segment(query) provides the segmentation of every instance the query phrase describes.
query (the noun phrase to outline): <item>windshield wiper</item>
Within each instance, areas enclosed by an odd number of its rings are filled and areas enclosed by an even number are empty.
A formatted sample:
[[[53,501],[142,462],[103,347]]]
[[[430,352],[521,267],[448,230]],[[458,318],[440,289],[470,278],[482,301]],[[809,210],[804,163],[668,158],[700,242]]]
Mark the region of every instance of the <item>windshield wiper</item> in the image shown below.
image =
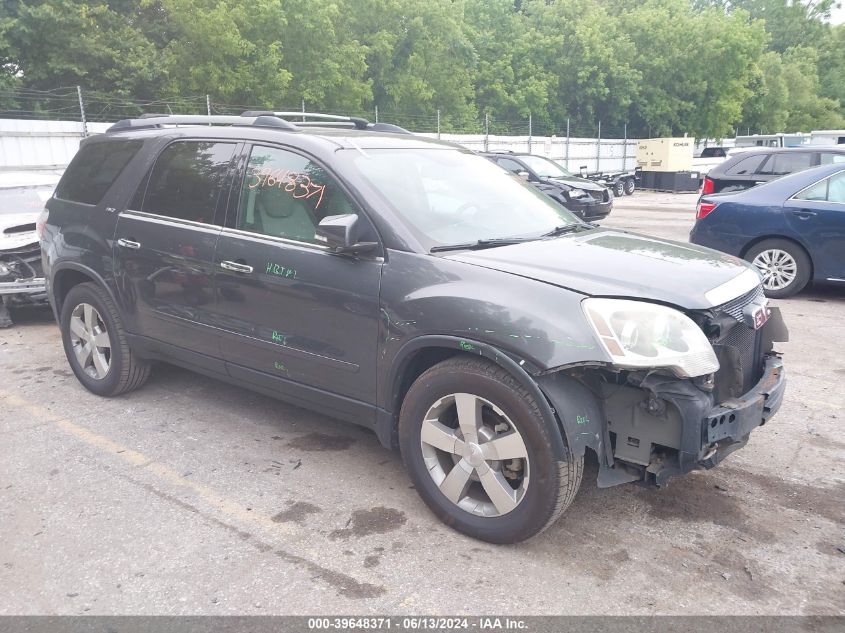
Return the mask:
[[[514,244],[531,240],[536,238],[515,237],[510,238],[496,238],[482,239],[472,242],[448,245],[440,245],[432,247],[429,252],[431,253],[455,250],[474,250]]]
[[[556,227],[550,231],[541,235],[541,237],[553,237],[584,229],[595,228],[596,225],[584,222],[584,223],[567,224]]]

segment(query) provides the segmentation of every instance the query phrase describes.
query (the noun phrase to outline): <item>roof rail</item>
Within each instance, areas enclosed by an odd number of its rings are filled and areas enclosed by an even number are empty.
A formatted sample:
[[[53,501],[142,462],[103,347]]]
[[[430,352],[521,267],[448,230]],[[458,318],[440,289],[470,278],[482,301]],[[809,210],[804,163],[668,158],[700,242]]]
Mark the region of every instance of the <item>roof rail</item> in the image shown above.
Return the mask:
[[[164,126],[179,125],[207,125],[250,126],[269,127],[281,130],[298,131],[297,126],[271,113],[261,113],[251,116],[211,115],[142,115],[138,118],[120,120],[110,127],[106,132],[115,132],[125,130],[136,129],[160,128]]]
[[[241,116],[247,117],[260,115],[271,115],[286,119],[298,117],[304,119],[296,124],[300,126],[316,126],[321,125],[326,126],[325,122],[341,124],[352,124],[356,129],[365,130],[371,125],[369,121],[363,118],[321,113],[289,111],[263,112],[265,111],[244,111]],[[317,121],[305,121],[304,118],[317,119]]]

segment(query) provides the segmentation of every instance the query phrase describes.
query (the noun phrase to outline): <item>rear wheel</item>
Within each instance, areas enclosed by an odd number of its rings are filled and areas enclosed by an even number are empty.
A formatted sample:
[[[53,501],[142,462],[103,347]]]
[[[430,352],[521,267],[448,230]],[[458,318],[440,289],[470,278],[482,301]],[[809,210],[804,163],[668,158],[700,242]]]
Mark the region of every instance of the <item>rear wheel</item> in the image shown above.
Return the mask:
[[[618,180],[613,183],[613,192],[616,197],[619,197],[625,194],[625,181],[621,180]]]
[[[773,298],[783,298],[791,296],[801,291],[809,282],[811,274],[811,262],[809,257],[803,249],[793,242],[781,239],[769,239],[757,244],[746,253],[745,259],[753,263],[763,276],[763,285],[766,295]]]
[[[146,380],[149,374],[149,363],[136,355],[129,346],[119,313],[107,292],[94,283],[85,283],[72,287],[62,305],[60,323],[65,353],[72,370],[78,379],[89,391],[102,396],[114,396],[140,387]]]
[[[624,193],[627,195],[632,195],[636,188],[636,182],[634,178],[627,178],[624,183]]]
[[[460,357],[442,362],[423,373],[411,387],[402,405],[399,432],[403,460],[420,495],[433,512],[446,524],[470,536],[494,543],[513,543],[529,538],[551,525],[571,502],[580,484],[583,468],[583,458],[574,459],[565,447],[562,455],[555,452],[552,434],[559,433],[557,427],[549,428],[531,394],[503,369],[485,360]]]

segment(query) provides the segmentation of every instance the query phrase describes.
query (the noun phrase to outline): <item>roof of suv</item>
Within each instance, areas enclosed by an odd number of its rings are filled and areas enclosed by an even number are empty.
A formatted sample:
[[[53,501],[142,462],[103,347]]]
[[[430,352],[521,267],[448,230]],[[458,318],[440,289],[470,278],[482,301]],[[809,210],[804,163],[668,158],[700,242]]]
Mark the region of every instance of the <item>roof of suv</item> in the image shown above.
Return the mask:
[[[396,126],[388,124],[372,124],[363,119],[307,114],[332,121],[321,126],[312,122],[297,125],[270,113],[257,113],[247,112],[240,116],[178,116],[157,115],[119,121],[106,132],[108,137],[138,137],[181,136],[223,138],[250,140],[288,140],[291,136],[307,138],[321,144],[327,144],[335,148],[354,149],[401,148],[429,148],[433,146],[455,149],[466,149],[456,144],[414,135]]]

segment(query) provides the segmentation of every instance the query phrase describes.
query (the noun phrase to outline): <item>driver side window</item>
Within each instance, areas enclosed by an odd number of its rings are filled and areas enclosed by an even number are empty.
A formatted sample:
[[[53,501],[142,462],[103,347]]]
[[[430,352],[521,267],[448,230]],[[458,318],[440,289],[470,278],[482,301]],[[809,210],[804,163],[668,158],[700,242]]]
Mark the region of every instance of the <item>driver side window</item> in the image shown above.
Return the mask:
[[[355,213],[354,206],[323,168],[301,155],[277,148],[254,146],[250,155],[242,188],[237,228],[273,237],[279,237],[308,243],[319,244],[315,237],[316,228],[320,221],[328,215]]]

